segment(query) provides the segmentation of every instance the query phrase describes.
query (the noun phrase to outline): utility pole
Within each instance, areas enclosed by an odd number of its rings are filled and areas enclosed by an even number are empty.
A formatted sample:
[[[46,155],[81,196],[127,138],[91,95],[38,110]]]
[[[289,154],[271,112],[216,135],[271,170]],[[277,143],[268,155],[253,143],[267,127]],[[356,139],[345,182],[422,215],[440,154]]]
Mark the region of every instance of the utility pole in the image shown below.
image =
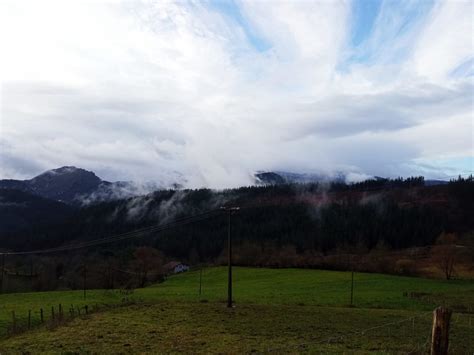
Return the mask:
[[[222,207],[220,208],[228,213],[228,292],[227,307],[230,308],[232,307],[232,218],[232,214],[236,212],[241,209],[238,207]]]
[[[351,260],[351,288],[350,301],[350,305],[353,306],[353,300],[354,282],[354,259],[352,255]]]
[[[202,266],[201,264],[200,271],[199,287],[199,296],[201,296],[202,290]]]
[[[34,289],[33,285],[34,287],[33,270],[33,256],[30,256],[29,260],[30,262],[30,285],[32,291]],[[29,327],[28,328],[29,330]]]
[[[353,303],[353,298],[354,282],[354,271],[352,268],[351,277],[351,289],[350,304],[352,307]]]
[[[86,269],[86,265],[84,262],[83,269],[83,296],[85,300],[86,298],[86,271],[87,273]]]
[[[5,269],[5,254],[2,254],[2,258],[1,275],[0,292],[0,294],[3,294],[4,273]]]

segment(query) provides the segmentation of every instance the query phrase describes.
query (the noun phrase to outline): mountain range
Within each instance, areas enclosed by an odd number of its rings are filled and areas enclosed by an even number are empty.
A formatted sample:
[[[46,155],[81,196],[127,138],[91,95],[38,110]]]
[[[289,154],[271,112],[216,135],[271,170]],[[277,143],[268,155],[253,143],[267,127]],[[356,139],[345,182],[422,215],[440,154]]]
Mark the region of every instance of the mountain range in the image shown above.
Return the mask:
[[[60,168],[49,170],[29,180],[18,180],[8,179],[0,180],[0,189],[13,189],[44,198],[75,206],[82,206],[100,202],[127,198],[146,194],[161,189],[178,189],[182,187],[177,183],[167,186],[153,182],[140,183],[129,181],[110,182],[101,179],[93,172],[72,166],[65,166]],[[272,185],[302,183],[350,183],[350,175],[340,172],[333,174],[314,174],[277,171],[261,171],[254,174],[254,185]],[[426,180],[425,185],[434,185],[446,183],[438,180]],[[380,180],[380,177],[370,177],[374,180]]]
[[[437,216],[429,214],[429,220],[436,220],[445,213],[450,220],[439,220],[440,229],[446,222],[451,225],[470,226],[472,197],[471,180],[459,183],[454,182],[444,186],[425,186],[441,183],[424,181],[422,177],[393,180],[378,178],[355,184],[345,184],[342,175],[332,180],[325,176],[278,172],[258,172],[255,176],[255,186],[225,190],[165,188],[157,184],[136,184],[132,182],[109,182],[101,179],[91,171],[69,166],[48,171],[28,180],[0,180],[0,248],[24,249],[58,245],[68,240],[97,237],[123,232],[169,220],[179,216],[216,208],[230,202],[248,206],[261,205],[272,207],[249,211],[249,228],[256,218],[250,217],[252,213],[262,214],[269,213],[265,218],[261,215],[256,220],[265,221],[268,235],[278,235],[268,220],[284,220],[289,215],[310,217],[324,205],[331,211],[330,216],[339,216],[337,212],[340,200],[345,207],[348,201],[360,201],[349,205],[363,213],[366,205],[377,206],[379,199],[387,198],[392,200],[391,208],[415,208],[411,213],[422,213],[426,207],[435,211]],[[308,184],[302,190],[288,183],[331,181],[321,192],[320,185]],[[306,234],[303,223],[301,233]],[[343,218],[334,225],[341,225]]]
[[[72,166],[66,166],[55,169],[49,170],[31,179],[25,180],[18,180],[8,179],[0,180],[0,189],[13,189],[52,200],[76,206],[143,195],[161,189],[174,188],[181,188],[177,183],[167,187],[153,182],[141,183],[126,181],[111,182],[100,179],[94,172]],[[301,183],[329,181],[330,177],[320,174],[302,174],[283,172],[259,172],[254,175],[254,181],[256,185],[267,185],[289,183]],[[344,181],[344,175],[334,176],[333,181]]]

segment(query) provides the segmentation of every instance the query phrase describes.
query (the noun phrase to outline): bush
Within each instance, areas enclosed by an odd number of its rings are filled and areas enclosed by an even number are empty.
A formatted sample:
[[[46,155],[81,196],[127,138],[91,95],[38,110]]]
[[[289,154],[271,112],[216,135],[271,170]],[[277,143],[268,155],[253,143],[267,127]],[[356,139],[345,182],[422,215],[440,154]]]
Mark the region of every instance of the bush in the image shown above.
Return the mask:
[[[407,259],[402,259],[395,262],[395,272],[398,274],[406,276],[412,276],[416,274],[416,265],[414,261]]]

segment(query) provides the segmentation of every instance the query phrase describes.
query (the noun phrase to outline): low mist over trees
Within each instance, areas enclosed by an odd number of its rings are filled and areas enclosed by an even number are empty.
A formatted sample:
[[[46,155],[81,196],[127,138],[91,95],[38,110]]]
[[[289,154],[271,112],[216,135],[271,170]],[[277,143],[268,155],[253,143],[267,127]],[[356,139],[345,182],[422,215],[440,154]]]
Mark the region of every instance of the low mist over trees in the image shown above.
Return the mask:
[[[38,249],[108,237],[146,227],[163,224],[210,210],[216,210],[210,217],[162,231],[146,233],[140,238],[120,241],[104,246],[98,246],[79,252],[88,256],[92,267],[102,270],[98,276],[88,275],[88,282],[108,288],[132,278],[136,285],[142,286],[153,277],[159,278],[161,264],[174,259],[194,264],[223,262],[227,243],[227,215],[218,211],[220,206],[240,206],[240,211],[232,217],[235,260],[238,265],[283,266],[322,266],[342,268],[348,267],[346,259],[331,259],[330,255],[343,253],[375,255],[379,252],[434,245],[433,257],[444,271],[446,278],[452,277],[458,255],[451,259],[454,242],[447,236],[464,234],[473,230],[473,198],[474,185],[472,179],[458,179],[445,185],[423,186],[422,177],[403,180],[372,181],[351,185],[336,184],[325,186],[316,184],[278,185],[251,187],[220,191],[204,189],[195,190],[159,191],[149,195],[93,205],[74,210],[71,215],[54,224],[35,226],[20,233],[6,233],[1,237],[2,249],[27,250]],[[81,281],[79,269],[83,262],[76,252],[70,252],[70,257],[55,256],[37,264],[38,281],[47,288],[58,286],[67,273],[73,273],[76,277],[68,277],[70,287],[79,287]],[[379,269],[389,268],[408,275],[413,269],[410,259],[399,259],[390,264],[380,262]],[[375,269],[376,258],[365,261],[367,270]],[[49,270],[50,280],[40,275],[40,269]]]

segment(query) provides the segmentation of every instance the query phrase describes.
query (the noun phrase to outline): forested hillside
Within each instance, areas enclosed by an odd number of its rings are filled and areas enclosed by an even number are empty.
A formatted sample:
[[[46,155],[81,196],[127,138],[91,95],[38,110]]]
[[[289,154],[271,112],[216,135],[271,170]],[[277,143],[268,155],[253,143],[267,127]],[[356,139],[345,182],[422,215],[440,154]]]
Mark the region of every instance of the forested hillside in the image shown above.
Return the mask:
[[[240,206],[240,212],[234,216],[234,232],[236,243],[250,243],[263,248],[267,245],[278,248],[290,245],[295,247],[297,252],[312,250],[326,253],[337,248],[354,247],[369,250],[381,244],[391,249],[395,249],[432,244],[441,231],[465,232],[473,229],[472,221],[474,184],[471,179],[454,181],[446,185],[425,187],[415,179],[390,181],[373,181],[352,185],[336,184],[325,186],[314,184],[261,186],[219,191],[203,189],[197,190],[159,191],[149,195],[94,205],[71,211],[64,208],[47,210],[30,207],[24,214],[49,213],[47,220],[54,220],[55,224],[48,223],[47,228],[42,223],[18,233],[7,229],[2,230],[1,247],[11,249],[31,249],[55,246],[77,240],[90,240],[166,222],[223,206]],[[227,220],[218,214],[213,218],[144,238],[143,242],[158,248],[166,254],[181,257],[188,257],[192,254],[207,259],[217,257],[224,247],[227,224]]]

